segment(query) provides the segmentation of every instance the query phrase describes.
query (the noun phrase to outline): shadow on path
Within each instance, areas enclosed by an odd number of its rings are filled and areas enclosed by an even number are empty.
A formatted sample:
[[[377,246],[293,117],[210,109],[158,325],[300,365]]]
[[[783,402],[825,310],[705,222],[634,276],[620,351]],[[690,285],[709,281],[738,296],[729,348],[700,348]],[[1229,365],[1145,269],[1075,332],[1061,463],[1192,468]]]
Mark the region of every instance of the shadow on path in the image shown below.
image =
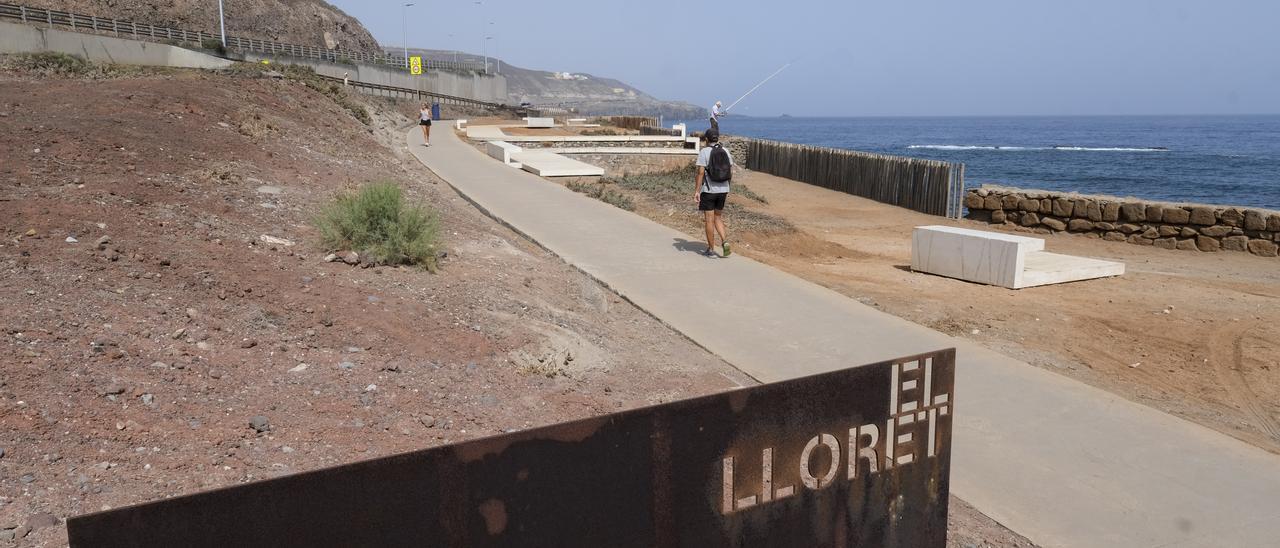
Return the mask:
[[[682,238],[674,238],[673,247],[679,251],[696,253],[701,254],[708,248],[705,242],[697,241],[692,241]]]

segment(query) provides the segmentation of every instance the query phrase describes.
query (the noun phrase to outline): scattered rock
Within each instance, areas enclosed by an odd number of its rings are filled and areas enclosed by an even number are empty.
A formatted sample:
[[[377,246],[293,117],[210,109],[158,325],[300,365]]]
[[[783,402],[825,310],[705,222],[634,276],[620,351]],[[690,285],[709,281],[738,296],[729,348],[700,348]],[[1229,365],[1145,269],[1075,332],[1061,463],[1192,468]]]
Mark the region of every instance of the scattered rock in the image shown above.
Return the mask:
[[[271,236],[263,234],[259,236],[259,240],[270,245],[275,245],[287,247],[291,247],[295,245],[293,241],[286,239]]]
[[[38,232],[34,229],[30,229],[25,232],[25,237],[33,237],[37,236]]]
[[[105,250],[107,246],[111,241],[110,236],[104,235],[95,241],[95,247],[99,250]]]
[[[293,373],[299,373],[304,371],[308,369],[309,365],[305,363],[301,363],[296,366],[288,370],[288,372]]]
[[[337,254],[329,253],[331,254],[326,255],[323,259],[324,262],[336,262],[340,259],[339,258]]]
[[[126,391],[126,387],[119,383],[120,382],[113,382],[102,386],[98,389],[99,395],[104,396],[118,395],[122,394]]]
[[[19,481],[24,484],[30,484],[36,481],[36,477],[32,474],[28,473],[20,476]]]
[[[38,513],[29,517],[26,522],[26,527],[33,531],[49,527],[53,527],[61,523],[60,519],[49,513]]]
[[[344,361],[338,365],[339,369],[348,371],[353,369],[357,366],[352,362],[348,361]]]
[[[360,263],[360,258],[359,254],[353,251],[345,251],[336,255],[340,260],[346,264],[351,265],[356,265]]]
[[[255,415],[249,421],[249,426],[258,433],[264,433],[271,430],[271,426],[267,417],[262,415]]]
[[[69,236],[65,239],[66,243],[78,243],[78,241],[75,237]]]
[[[169,369],[169,365],[164,362],[157,361],[150,364],[150,367],[156,369],[161,369],[165,370]]]
[[[174,332],[171,336],[172,339],[177,340],[183,338],[186,334],[186,328],[181,328]]]
[[[154,394],[146,393],[139,397],[143,404],[148,406],[152,406],[154,402]]]
[[[243,339],[240,343],[239,347],[242,349],[249,349],[254,347],[258,345],[258,341],[251,339]]]

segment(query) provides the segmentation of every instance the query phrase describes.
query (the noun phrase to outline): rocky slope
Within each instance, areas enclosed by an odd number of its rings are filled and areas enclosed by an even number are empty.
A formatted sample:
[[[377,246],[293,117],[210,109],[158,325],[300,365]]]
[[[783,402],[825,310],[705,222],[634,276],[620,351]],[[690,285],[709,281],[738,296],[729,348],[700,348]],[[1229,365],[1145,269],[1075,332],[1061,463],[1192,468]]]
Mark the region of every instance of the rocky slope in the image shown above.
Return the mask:
[[[240,0],[227,7],[227,34],[243,37],[330,48],[340,47],[356,51],[378,51],[378,43],[359,21],[322,0]],[[202,0],[21,0],[22,4],[29,6],[201,31],[218,32],[218,2]]]
[[[676,119],[700,118],[706,114],[705,109],[683,101],[667,101],[656,98],[620,80],[583,73],[560,73],[522,68],[490,58],[491,70],[503,74],[507,79],[509,101],[516,104],[527,102],[542,107],[557,107],[575,110],[583,115],[636,115],[659,116]],[[428,58],[446,61],[455,60],[455,52],[435,50],[411,50]],[[464,53],[456,53],[456,60],[483,63],[485,57]]]

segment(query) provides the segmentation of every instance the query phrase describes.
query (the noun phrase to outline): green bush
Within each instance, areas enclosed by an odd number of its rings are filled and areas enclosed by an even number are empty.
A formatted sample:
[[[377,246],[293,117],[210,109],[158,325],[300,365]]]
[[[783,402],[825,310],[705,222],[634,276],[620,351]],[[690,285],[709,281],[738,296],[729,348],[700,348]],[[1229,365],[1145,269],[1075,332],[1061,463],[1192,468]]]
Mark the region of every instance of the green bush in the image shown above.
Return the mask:
[[[606,180],[622,187],[651,194],[684,196],[691,193],[696,179],[697,167],[691,164],[687,166],[668,171],[639,174],[629,174]],[[768,204],[767,199],[753,191],[744,184],[735,182],[731,186],[731,191],[744,197],[758,202]]]
[[[201,48],[214,51],[220,55],[226,55],[226,49],[220,39],[206,38],[201,41]]]
[[[83,75],[87,73],[93,68],[91,63],[80,57],[56,52],[39,52],[17,56],[16,65],[20,68],[40,73],[63,75]]]
[[[608,188],[603,184],[597,184],[585,183],[577,181],[571,181],[566,184],[566,187],[575,192],[581,193],[624,210],[630,211],[634,211],[635,207],[633,200],[624,194]]]
[[[439,220],[435,212],[424,206],[406,204],[400,187],[392,183],[377,183],[364,186],[356,193],[341,194],[321,212],[316,221],[324,246],[332,250],[355,250],[375,264],[402,265],[417,265],[432,271],[436,269],[439,232]]]

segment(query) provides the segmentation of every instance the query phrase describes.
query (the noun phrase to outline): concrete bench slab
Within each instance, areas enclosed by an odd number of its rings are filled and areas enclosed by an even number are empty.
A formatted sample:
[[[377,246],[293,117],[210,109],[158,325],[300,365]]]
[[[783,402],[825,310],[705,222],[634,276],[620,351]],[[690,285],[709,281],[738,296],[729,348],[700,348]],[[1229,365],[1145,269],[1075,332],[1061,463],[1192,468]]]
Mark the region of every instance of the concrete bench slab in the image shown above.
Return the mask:
[[[457,119],[459,120],[455,120],[455,129],[458,130],[462,130],[467,123],[467,119]]]
[[[512,158],[522,164],[522,169],[543,177],[580,176],[604,176],[604,169],[550,152],[531,150],[525,150]]]
[[[533,128],[550,128],[554,127],[554,118],[534,117],[525,118],[526,123],[526,127]]]
[[[979,283],[1015,289],[1122,275],[1125,264],[1044,252],[1044,239],[969,229],[934,225],[917,227],[913,230],[912,245],[912,270]]]
[[[490,157],[500,160],[506,165],[519,169],[523,167],[520,163],[513,160],[513,156],[522,152],[522,148],[503,141],[489,141],[485,143],[486,151]]]

